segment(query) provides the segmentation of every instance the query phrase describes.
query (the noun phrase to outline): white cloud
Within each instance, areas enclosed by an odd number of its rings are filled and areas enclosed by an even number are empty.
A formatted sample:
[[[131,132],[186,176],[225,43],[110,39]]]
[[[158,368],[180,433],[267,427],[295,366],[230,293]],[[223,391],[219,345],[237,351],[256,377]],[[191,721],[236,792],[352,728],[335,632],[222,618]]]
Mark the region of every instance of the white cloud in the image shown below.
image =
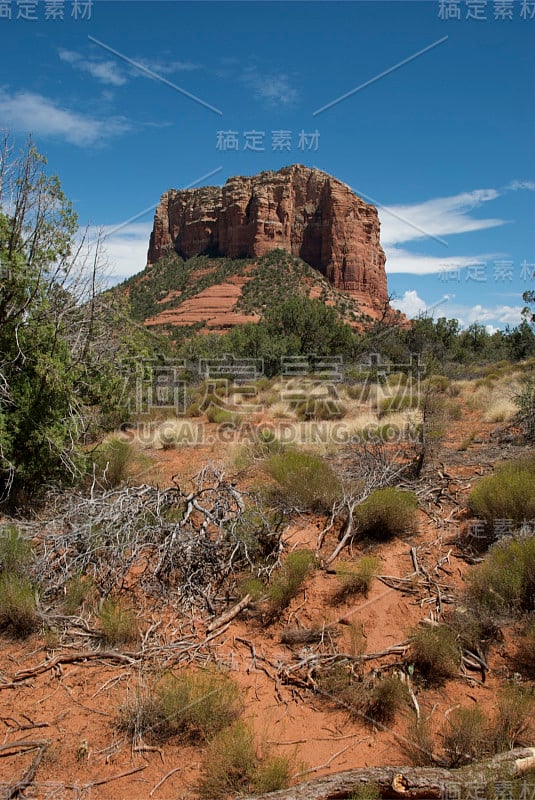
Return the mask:
[[[453,256],[443,257],[429,256],[419,253],[414,253],[404,249],[395,247],[385,247],[386,259],[386,270],[388,274],[394,274],[405,273],[419,275],[425,275],[451,272],[472,266],[484,264],[492,258],[496,258],[498,254],[481,254],[473,256]]]
[[[493,218],[479,219],[471,216],[469,212],[485,203],[495,199],[500,196],[496,189],[478,189],[447,197],[434,198],[417,204],[393,205],[380,208],[379,213],[381,224],[381,240],[383,245],[394,245],[424,238],[441,237],[499,226],[505,223],[503,219]]]
[[[527,181],[513,180],[506,186],[506,190],[516,191],[519,190],[524,190],[535,191],[535,182]]]
[[[258,99],[267,101],[271,105],[290,105],[296,101],[298,94],[297,90],[291,86],[289,77],[282,73],[262,74],[257,67],[246,67],[240,75],[240,81],[246,86],[253,89],[255,95]]]
[[[89,238],[95,240],[100,229],[103,238],[103,251],[105,260],[107,264],[105,271],[111,284],[116,283],[144,269],[146,265],[149,240],[152,229],[152,221],[150,222],[134,222],[118,229],[118,225],[111,225],[105,226],[98,230],[92,227],[89,232]]]
[[[187,72],[197,70],[202,68],[201,65],[192,62],[184,61],[176,61],[148,60],[143,58],[133,59],[155,73],[163,75],[173,74],[179,72]],[[140,74],[138,70],[137,74]]]
[[[30,91],[22,91],[10,94],[7,90],[0,88],[0,115],[6,127],[40,136],[57,138],[78,146],[95,145],[130,129],[130,125],[124,118],[116,117],[100,119],[79,113],[62,107],[54,100]]]
[[[472,306],[454,303],[455,296],[445,295],[439,300],[432,304],[428,304],[424,299],[419,296],[416,290],[407,290],[400,299],[392,300],[392,306],[401,311],[410,318],[414,318],[421,314],[436,318],[444,316],[450,319],[459,319],[460,326],[464,328],[473,323],[485,324],[486,329],[491,333],[506,325],[516,326],[521,323],[522,306],[499,305],[494,307],[489,307],[478,304]]]
[[[64,49],[58,51],[61,60],[71,64],[74,68],[88,73],[93,77],[105,84],[116,86],[124,85],[128,80],[122,72],[118,61],[108,60],[87,59],[77,52]]]

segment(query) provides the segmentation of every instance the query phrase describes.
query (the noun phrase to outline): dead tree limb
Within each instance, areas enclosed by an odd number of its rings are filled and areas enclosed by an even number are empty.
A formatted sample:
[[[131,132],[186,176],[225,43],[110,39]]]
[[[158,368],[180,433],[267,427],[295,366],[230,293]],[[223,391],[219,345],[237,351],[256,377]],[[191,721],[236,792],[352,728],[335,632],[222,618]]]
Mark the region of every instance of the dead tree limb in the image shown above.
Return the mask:
[[[381,798],[403,798],[407,800],[437,800],[460,786],[477,785],[484,787],[496,780],[510,779],[524,775],[529,771],[535,769],[535,747],[513,750],[495,757],[488,761],[470,765],[457,770],[450,770],[441,768],[411,767],[376,767],[348,770],[305,782],[291,788],[266,794],[250,796],[241,800],[348,800],[359,787],[372,783],[378,786]]]

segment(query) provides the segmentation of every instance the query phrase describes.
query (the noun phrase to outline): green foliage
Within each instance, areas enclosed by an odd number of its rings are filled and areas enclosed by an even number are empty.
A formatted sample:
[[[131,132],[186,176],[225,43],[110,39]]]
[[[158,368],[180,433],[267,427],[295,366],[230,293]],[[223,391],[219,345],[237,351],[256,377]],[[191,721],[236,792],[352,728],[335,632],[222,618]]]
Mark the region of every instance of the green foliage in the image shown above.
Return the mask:
[[[410,635],[411,649],[411,659],[416,669],[429,684],[440,684],[449,678],[455,677],[458,673],[461,660],[461,653],[454,631],[444,625],[432,626],[422,625],[414,629]]]
[[[377,573],[381,561],[377,557],[371,556],[364,556],[354,564],[350,563],[341,563],[335,571],[341,582],[341,586],[337,594],[337,599],[342,600],[357,594],[362,594],[367,597],[373,579]]]
[[[294,551],[288,555],[279,573],[273,582],[269,587],[267,593],[273,613],[279,613],[285,609],[293,598],[297,595],[307,575],[312,571],[315,565],[315,558],[312,551],[307,550]]]
[[[266,462],[266,468],[269,474],[278,482],[278,494],[283,501],[302,510],[318,510],[330,508],[333,502],[341,495],[341,483],[329,465],[321,458],[302,451],[288,449],[281,453],[270,457]]]
[[[14,573],[9,574],[3,571],[0,575],[0,629],[5,630],[17,637],[26,637],[38,628],[40,620],[37,608],[35,587],[28,577]]]
[[[0,530],[0,573],[23,575],[31,558],[32,550],[30,541],[21,534],[15,524],[8,524]]]
[[[103,603],[99,613],[100,631],[103,641],[107,644],[113,646],[123,645],[133,641],[138,637],[139,633],[138,624],[134,611],[130,608],[125,607],[122,601],[118,599],[108,598]]]
[[[290,779],[290,760],[284,757],[272,757],[269,753],[261,760],[257,755],[254,734],[244,722],[239,721],[234,726],[223,731],[209,743],[203,766],[203,774],[199,786],[200,797],[216,800],[223,800],[228,797],[247,792],[259,793],[270,792],[287,787]]]
[[[468,576],[468,598],[476,613],[509,616],[514,616],[535,610],[535,536],[527,536],[497,542],[490,549],[483,562],[475,567]]]
[[[333,420],[342,419],[346,413],[346,408],[339,402],[333,399],[328,400],[311,397],[306,400],[299,403],[295,409],[295,413],[298,419],[303,421],[314,420]]]
[[[472,512],[486,521],[491,531],[495,529],[496,520],[511,520],[514,526],[519,526],[523,521],[535,518],[535,457],[530,457],[511,462],[507,462],[497,466],[494,473],[481,479],[474,488],[469,497],[469,505]]]
[[[408,533],[414,527],[418,505],[417,497],[413,492],[401,490],[393,487],[387,487],[373,492],[355,509],[354,518],[360,532],[374,539],[383,540]]]

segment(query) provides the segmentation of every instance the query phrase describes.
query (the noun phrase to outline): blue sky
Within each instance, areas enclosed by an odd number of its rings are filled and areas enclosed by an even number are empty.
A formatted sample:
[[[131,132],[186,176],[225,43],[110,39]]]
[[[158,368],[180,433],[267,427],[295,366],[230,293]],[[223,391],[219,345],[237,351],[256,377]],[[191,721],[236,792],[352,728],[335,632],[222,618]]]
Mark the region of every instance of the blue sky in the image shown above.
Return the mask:
[[[0,128],[9,128],[17,141],[30,131],[79,213],[80,223],[105,228],[109,269],[118,279],[143,269],[153,214],[152,208],[166,189],[224,182],[229,176],[302,163],[327,171],[379,206],[390,291],[396,295],[395,304],[412,316],[421,311],[497,327],[520,322],[521,292],[535,287],[535,154],[535,3],[527,0],[422,0],[418,2],[148,2],[95,0],[90,12],[83,2],[22,2],[0,3]],[[284,147],[277,148],[275,133],[283,131]]]

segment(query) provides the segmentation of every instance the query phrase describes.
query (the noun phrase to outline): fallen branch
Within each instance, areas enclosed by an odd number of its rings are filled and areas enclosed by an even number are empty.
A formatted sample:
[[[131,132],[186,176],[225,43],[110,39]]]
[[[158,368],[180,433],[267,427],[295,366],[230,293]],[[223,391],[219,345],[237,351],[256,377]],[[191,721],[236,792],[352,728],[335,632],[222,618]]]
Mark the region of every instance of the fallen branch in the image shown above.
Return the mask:
[[[208,633],[210,633],[234,619],[242,611],[250,604],[252,598],[250,594],[246,594],[242,599],[229,610],[218,617],[209,624],[206,629]]]
[[[153,788],[149,793],[150,798],[158,788],[169,778],[174,774],[181,771],[182,767],[176,767],[168,772]]]
[[[51,742],[46,740],[37,745],[38,749],[38,752],[20,779],[7,787],[6,792],[4,796],[5,800],[10,800],[20,794],[33,783],[37,770],[45,753]]]
[[[80,661],[106,659],[123,663],[132,664],[139,658],[141,654],[135,653],[122,653],[107,650],[109,651],[85,651],[59,655],[54,658],[49,659],[34,667],[19,671],[13,676],[13,682],[17,683],[42,674],[62,664],[74,663]]]
[[[496,780],[502,781],[520,776],[535,768],[535,747],[514,750],[494,757],[488,761],[470,765],[457,770],[438,768],[414,767],[374,767],[348,770],[305,782],[294,787],[266,794],[250,796],[241,800],[348,800],[359,788],[368,784],[376,784],[382,798],[403,798],[407,800],[436,800],[449,796],[460,796],[459,786],[475,786],[484,787]]]

